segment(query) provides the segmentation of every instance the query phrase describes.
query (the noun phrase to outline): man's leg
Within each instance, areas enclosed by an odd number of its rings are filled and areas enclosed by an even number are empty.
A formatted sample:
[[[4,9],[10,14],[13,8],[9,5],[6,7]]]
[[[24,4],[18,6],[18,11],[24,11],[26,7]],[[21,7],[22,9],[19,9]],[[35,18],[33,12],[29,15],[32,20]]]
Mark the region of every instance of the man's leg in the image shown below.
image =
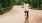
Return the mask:
[[[28,22],[28,12],[30,11],[25,11],[25,17],[26,15],[25,22],[26,23]]]
[[[29,13],[28,15],[29,11],[27,11],[27,18],[29,18]]]

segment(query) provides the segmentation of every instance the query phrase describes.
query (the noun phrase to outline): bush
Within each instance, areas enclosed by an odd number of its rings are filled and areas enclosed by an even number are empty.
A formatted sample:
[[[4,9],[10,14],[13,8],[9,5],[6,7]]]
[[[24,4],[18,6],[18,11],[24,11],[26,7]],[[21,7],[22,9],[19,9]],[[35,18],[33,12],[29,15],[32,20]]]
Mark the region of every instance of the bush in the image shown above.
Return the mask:
[[[42,0],[31,0],[29,1],[30,3],[29,2],[30,8],[35,9],[42,9]]]
[[[12,10],[12,6],[15,5],[22,5],[24,2],[24,0],[0,0],[0,14],[2,14],[10,10],[11,8]]]
[[[11,0],[0,0],[0,14],[2,14],[10,10],[11,8],[12,10],[13,2],[12,0]]]
[[[25,0],[14,0],[14,5],[23,5],[24,1]]]

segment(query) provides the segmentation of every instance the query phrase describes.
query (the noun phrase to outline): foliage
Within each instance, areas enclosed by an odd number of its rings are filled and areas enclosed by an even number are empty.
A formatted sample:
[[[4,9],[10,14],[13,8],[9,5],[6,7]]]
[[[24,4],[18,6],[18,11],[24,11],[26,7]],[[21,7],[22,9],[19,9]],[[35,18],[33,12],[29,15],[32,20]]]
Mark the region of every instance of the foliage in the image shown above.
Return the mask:
[[[12,1],[10,0],[0,0],[0,14],[2,14],[8,11],[12,8],[13,4],[12,6]]]
[[[42,9],[42,0],[30,0],[29,3],[30,1],[29,5],[30,3],[30,8],[37,9]]]
[[[0,0],[0,14],[2,14],[10,10],[11,8],[12,10],[12,6],[15,5],[22,5],[24,2],[24,0]]]
[[[24,2],[24,0],[14,0],[14,5],[22,5]]]

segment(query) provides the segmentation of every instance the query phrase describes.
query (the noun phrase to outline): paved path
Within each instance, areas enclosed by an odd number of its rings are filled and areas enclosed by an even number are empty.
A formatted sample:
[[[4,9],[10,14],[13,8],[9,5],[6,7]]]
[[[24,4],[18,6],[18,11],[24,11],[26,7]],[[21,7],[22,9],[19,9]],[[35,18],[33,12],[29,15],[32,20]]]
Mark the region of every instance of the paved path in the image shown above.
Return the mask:
[[[29,23],[42,23],[42,10],[34,10],[30,9],[29,12]]]
[[[24,23],[25,21],[24,11],[22,7],[21,9],[21,5],[20,7],[15,6],[14,8],[13,6],[13,9],[6,13],[0,16],[0,23]],[[42,23],[42,10],[37,10],[29,9],[29,23]]]
[[[16,7],[11,8],[13,9],[4,14],[0,16],[0,23],[25,23],[25,18],[23,8],[15,6]]]

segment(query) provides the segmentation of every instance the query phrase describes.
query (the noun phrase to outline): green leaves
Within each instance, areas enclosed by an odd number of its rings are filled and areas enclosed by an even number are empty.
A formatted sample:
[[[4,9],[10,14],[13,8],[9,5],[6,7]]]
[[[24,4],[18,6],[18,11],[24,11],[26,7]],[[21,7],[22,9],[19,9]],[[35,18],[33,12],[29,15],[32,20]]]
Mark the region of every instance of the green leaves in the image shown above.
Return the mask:
[[[11,8],[12,10],[12,6],[15,5],[22,5],[24,2],[24,0],[0,0],[0,14],[2,14],[10,10]]]
[[[30,3],[30,7],[36,9],[34,8],[42,9],[42,0],[31,0],[29,1]]]
[[[0,14],[2,14],[10,10],[11,8],[12,10],[12,2],[11,1],[13,0],[0,0]]]
[[[2,7],[2,3],[0,3],[0,10]]]
[[[13,0],[15,1],[14,4],[15,5],[22,5],[24,2],[24,0]]]

